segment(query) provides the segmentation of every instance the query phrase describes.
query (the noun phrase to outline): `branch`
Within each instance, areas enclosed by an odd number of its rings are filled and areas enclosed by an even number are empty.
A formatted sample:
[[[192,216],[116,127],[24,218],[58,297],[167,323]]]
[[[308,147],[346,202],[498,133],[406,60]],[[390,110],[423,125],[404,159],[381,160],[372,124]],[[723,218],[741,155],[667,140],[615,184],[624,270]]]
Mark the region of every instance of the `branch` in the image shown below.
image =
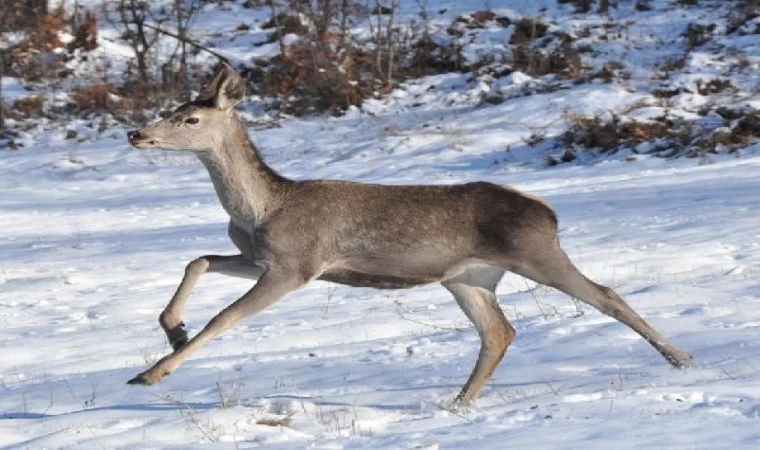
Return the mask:
[[[185,37],[182,37],[177,34],[153,25],[145,23],[143,25],[146,27],[154,30],[161,34],[163,34],[174,38],[182,42],[184,42],[190,45],[215,56],[225,62],[229,63],[229,59],[225,56],[198,43]]]

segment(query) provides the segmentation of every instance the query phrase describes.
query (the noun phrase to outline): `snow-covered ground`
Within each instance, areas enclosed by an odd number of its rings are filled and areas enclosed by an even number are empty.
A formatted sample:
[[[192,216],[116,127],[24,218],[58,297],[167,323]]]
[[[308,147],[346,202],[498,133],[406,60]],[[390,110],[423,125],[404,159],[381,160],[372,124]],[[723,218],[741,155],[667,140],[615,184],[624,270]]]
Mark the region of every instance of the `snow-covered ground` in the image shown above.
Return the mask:
[[[569,15],[572,8],[547,1],[431,2],[430,9],[441,12],[440,30],[456,15],[491,7],[512,17],[541,13],[564,32],[591,27],[584,62],[595,69],[615,58],[629,74],[610,83],[531,78],[518,72],[499,78],[448,73],[408,82],[383,99],[372,99],[340,118],[273,119],[251,101],[240,110],[268,163],[293,178],[329,178],[388,183],[451,183],[485,180],[514,186],[545,198],[559,213],[562,245],[587,276],[616,290],[656,328],[698,360],[695,368],[676,371],[630,329],[564,295],[509,274],[498,287],[499,302],[519,334],[480,398],[471,408],[450,409],[449,405],[473,368],[479,345],[477,334],[448,293],[438,285],[387,292],[315,282],[219,337],[156,387],[130,387],[124,383],[170,350],[156,319],[182,277],[185,264],[200,255],[235,253],[226,235],[227,220],[203,167],[187,154],[130,149],[121,126],[97,132],[92,120],[66,124],[77,136],[50,122],[20,133],[18,151],[0,150],[0,448],[106,448],[329,448],[422,449],[455,448],[758,448],[760,441],[760,144],[752,144],[737,153],[669,160],[625,150],[612,155],[578,151],[579,160],[547,169],[546,155],[562,153],[555,137],[566,129],[572,113],[627,116],[643,121],[659,115],[688,118],[703,126],[717,117],[696,113],[701,107],[759,108],[757,72],[760,67],[760,35],[719,35],[708,45],[686,51],[685,29],[691,22],[725,24],[722,2],[700,1],[700,7],[661,12],[673,2],[653,1],[654,11],[634,12],[633,2],[626,2],[609,17]],[[252,282],[210,274],[201,278],[183,317],[194,334],[217,312],[249,289]],[[264,49],[247,47],[263,33],[254,25],[247,36],[215,43],[243,62]],[[224,11],[209,7],[198,20],[200,29],[238,26]],[[503,33],[487,43],[488,30],[473,35],[467,51],[474,54],[504,43]],[[717,76],[731,79],[733,90],[703,95],[694,87]],[[658,66],[673,56],[685,56],[683,68],[661,79]],[[17,80],[2,80],[12,99],[23,96],[26,88]],[[233,13],[266,19],[266,14],[223,1]],[[681,89],[675,96],[661,100],[650,95],[654,89]],[[505,98],[497,106],[481,100],[496,92]],[[104,32],[104,49],[122,48]]]
[[[58,133],[39,135],[35,145],[0,157],[0,324],[0,444],[13,448],[190,448],[194,446],[290,448],[505,448],[505,443],[518,448],[751,447],[760,441],[760,296],[757,284],[760,242],[757,211],[760,206],[760,157],[719,158],[715,161],[644,159],[632,163],[614,159],[592,165],[569,165],[548,169],[503,160],[489,146],[499,129],[504,142],[518,141],[503,124],[513,120],[505,105],[414,118],[400,114],[283,122],[281,127],[252,132],[270,163],[292,178],[323,177],[402,183],[450,183],[482,179],[508,184],[545,197],[560,213],[563,245],[589,276],[616,289],[658,329],[697,357],[696,369],[676,371],[629,329],[555,291],[544,289],[515,276],[506,277],[499,287],[499,300],[519,335],[481,398],[473,407],[450,412],[446,407],[468,375],[477,355],[478,337],[445,290],[438,285],[402,291],[377,291],[316,282],[220,337],[155,388],[134,388],[123,383],[169,349],[156,319],[182,275],[185,263],[202,254],[234,252],[226,237],[226,217],[201,166],[185,155],[130,150],[121,129],[109,130],[92,142],[77,144]],[[184,317],[193,332],[251,285],[245,281],[207,274],[192,297]],[[458,133],[436,134],[424,120],[433,120]],[[475,130],[479,126],[490,139],[481,140]]]

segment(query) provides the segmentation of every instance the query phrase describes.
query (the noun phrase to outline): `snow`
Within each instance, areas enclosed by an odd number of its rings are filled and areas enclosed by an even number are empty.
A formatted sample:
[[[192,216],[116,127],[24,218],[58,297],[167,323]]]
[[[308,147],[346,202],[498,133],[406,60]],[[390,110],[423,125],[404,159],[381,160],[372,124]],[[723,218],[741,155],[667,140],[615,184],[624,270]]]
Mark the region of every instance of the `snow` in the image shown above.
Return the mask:
[[[516,276],[507,276],[499,288],[499,301],[519,333],[480,401],[470,408],[448,412],[445,407],[466,378],[477,354],[477,335],[442,287],[431,286],[404,291],[372,291],[316,282],[220,337],[155,388],[131,388],[123,383],[169,349],[156,320],[190,260],[205,253],[233,253],[225,234],[226,218],[201,167],[189,158],[130,150],[120,129],[88,143],[75,144],[52,136],[36,146],[3,154],[0,206],[0,312],[2,353],[0,442],[15,448],[161,448],[237,442],[240,446],[346,448],[448,448],[476,444],[478,448],[502,448],[505,440],[519,447],[585,446],[698,446],[707,440],[736,448],[759,439],[756,423],[760,414],[760,298],[755,277],[759,263],[757,221],[760,157],[726,158],[702,166],[694,160],[647,159],[633,163],[618,161],[544,169],[516,164],[478,164],[479,140],[464,132],[465,152],[452,149],[417,124],[392,116],[354,118],[291,121],[253,134],[270,163],[289,176],[347,178],[367,181],[449,183],[483,179],[513,185],[547,199],[559,212],[563,245],[588,276],[615,288],[658,329],[695,355],[700,365],[687,371],[674,371],[631,330],[555,291],[544,289]],[[192,297],[184,317],[193,332],[250,286],[246,281],[207,274]],[[474,116],[481,124],[502,115],[503,109],[492,107],[442,118],[447,128]],[[414,143],[394,146],[398,133]],[[405,131],[383,133],[393,123]],[[260,425],[263,418],[288,425]]]
[[[498,288],[499,302],[518,335],[481,397],[472,407],[453,409],[449,406],[474,365],[479,345],[476,331],[440,285],[386,292],[315,282],[220,336],[157,386],[144,389],[124,383],[170,350],[156,319],[178,285],[186,263],[203,254],[231,254],[236,251],[226,236],[227,219],[202,166],[187,154],[130,149],[120,125],[101,131],[79,118],[65,125],[78,136],[67,140],[64,127],[31,129],[18,139],[25,147],[0,152],[0,446],[7,448],[182,448],[364,448],[754,448],[760,444],[760,234],[758,230],[760,147],[756,142],[737,154],[670,160],[629,152],[581,157],[577,162],[547,168],[544,159],[554,138],[565,129],[568,114],[623,114],[643,120],[667,113],[691,117],[710,97],[685,92],[660,105],[647,94],[663,80],[650,79],[666,55],[682,54],[685,44],[680,36],[687,23],[710,17],[715,1],[702,8],[685,8],[656,22],[629,25],[630,40],[620,57],[632,72],[630,81],[609,84],[587,83],[556,90],[533,91],[553,81],[517,73],[496,79],[449,73],[407,82],[386,98],[370,100],[339,118],[273,119],[249,102],[240,111],[268,163],[292,178],[327,178],[388,183],[448,184],[480,180],[508,184],[544,198],[558,211],[562,245],[587,276],[616,290],[658,330],[697,358],[696,368],[675,371],[632,330],[560,293],[508,273]],[[693,52],[683,72],[674,72],[667,86],[687,86],[729,73],[737,91],[725,104],[758,106],[753,72],[760,57],[757,35],[718,38],[722,45],[740,46],[751,63],[748,73],[717,65],[715,54]],[[252,285],[247,281],[210,274],[202,277],[183,316],[192,334]],[[507,15],[531,15],[544,6],[566,32],[581,24],[607,21],[567,14],[571,7],[528,1],[487,3]],[[216,46],[245,61],[269,49],[249,46],[262,37],[253,30]],[[197,21],[210,31],[241,23],[210,7]],[[485,8],[480,2],[437,2],[451,17]],[[588,64],[599,64],[622,47],[613,40],[590,55]],[[482,95],[494,89],[508,97],[499,105],[483,104]],[[621,23],[636,19],[631,4],[613,12]],[[21,93],[22,82],[4,78],[4,92]],[[530,146],[525,142],[534,132],[546,135],[547,145]],[[266,14],[232,6],[237,14],[266,19]]]

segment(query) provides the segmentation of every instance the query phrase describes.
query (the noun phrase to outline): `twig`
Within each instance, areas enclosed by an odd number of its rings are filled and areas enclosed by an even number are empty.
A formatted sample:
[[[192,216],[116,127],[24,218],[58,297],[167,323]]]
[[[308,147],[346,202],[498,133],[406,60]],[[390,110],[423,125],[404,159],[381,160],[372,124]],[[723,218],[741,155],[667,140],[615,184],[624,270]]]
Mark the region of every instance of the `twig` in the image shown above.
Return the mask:
[[[556,396],[558,396],[558,392],[552,385],[549,381],[544,378],[543,379],[544,383],[548,386],[552,393]]]
[[[152,29],[159,33],[172,37],[180,41],[191,45],[199,49],[215,56],[219,58],[223,61],[229,63],[229,59],[225,56],[198,43],[186,37],[182,37],[177,34],[161,28],[156,26],[145,23],[144,26],[148,28]]]
[[[403,307],[398,300],[394,302],[396,307],[396,311],[399,316],[400,317],[405,320],[422,325],[441,330],[454,331],[461,332],[465,331],[465,328],[461,328],[447,327],[435,325],[423,322],[409,317],[404,314],[404,312],[410,313],[410,311]]]

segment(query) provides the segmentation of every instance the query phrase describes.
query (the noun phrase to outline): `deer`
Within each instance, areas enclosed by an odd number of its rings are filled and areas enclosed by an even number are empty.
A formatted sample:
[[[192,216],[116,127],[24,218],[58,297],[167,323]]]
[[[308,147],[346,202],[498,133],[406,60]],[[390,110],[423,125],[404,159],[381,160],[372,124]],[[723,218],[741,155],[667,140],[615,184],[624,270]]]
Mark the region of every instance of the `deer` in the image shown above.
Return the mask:
[[[190,151],[205,165],[221,205],[229,216],[228,235],[240,254],[202,256],[190,262],[171,300],[158,318],[173,351],[127,382],[133,385],[154,385],[176,370],[188,358],[220,334],[316,279],[344,285],[385,289],[399,289],[439,282],[451,295],[480,335],[480,350],[472,372],[453,403],[463,406],[476,400],[517,334],[498,304],[495,289],[507,270],[572,296],[633,329],[675,368],[691,367],[694,357],[670,343],[611,289],[583,276],[559,245],[557,214],[544,200],[508,186],[485,182],[448,185],[385,185],[333,180],[294,180],[282,176],[265,163],[233,108],[246,97],[245,81],[224,61],[209,83],[203,87],[195,99],[178,107],[171,115],[144,128],[128,132],[128,141],[134,148]],[[181,317],[184,306],[199,279],[208,272],[255,280],[253,287],[218,313],[190,340]]]

